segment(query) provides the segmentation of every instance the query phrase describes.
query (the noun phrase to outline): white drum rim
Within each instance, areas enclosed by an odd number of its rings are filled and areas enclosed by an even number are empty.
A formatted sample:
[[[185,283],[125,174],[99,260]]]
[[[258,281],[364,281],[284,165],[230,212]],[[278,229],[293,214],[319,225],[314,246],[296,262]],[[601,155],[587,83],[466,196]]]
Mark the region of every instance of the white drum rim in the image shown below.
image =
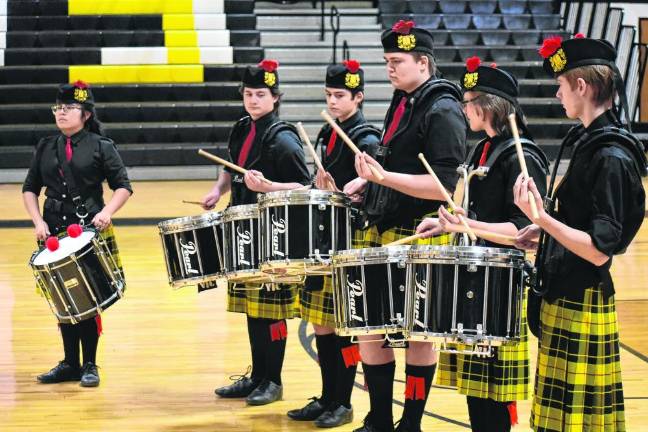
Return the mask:
[[[339,207],[350,207],[350,200],[343,193],[316,189],[294,189],[288,190],[271,192],[264,194],[259,194],[258,199],[258,204],[260,209],[264,209],[270,207],[289,205],[313,205],[324,204]]]
[[[54,260],[43,263],[37,263],[38,258],[45,254],[54,254],[61,249],[60,243],[72,241],[76,240],[67,235],[60,238],[59,240],[59,248],[53,252],[49,251],[46,246],[42,247],[35,253],[34,253],[29,262],[30,265],[35,268],[56,267],[69,262],[72,255],[75,255],[89,246],[92,247],[93,243],[93,240],[99,238],[99,232],[91,228],[89,229],[84,229],[81,235],[81,237],[90,232],[92,235],[87,242],[83,243],[76,249],[72,250],[66,255]]]
[[[369,261],[375,262],[381,260],[388,262],[393,262],[407,260],[409,251],[413,247],[410,245],[400,245],[398,246],[387,246],[368,248],[349,249],[338,251],[333,255],[332,260],[333,265],[347,265],[360,264]]]
[[[171,234],[177,232],[187,231],[209,227],[222,223],[222,212],[210,212],[199,215],[182,217],[164,221],[158,223],[158,227],[161,234]]]
[[[518,262],[521,266],[524,262],[525,256],[523,252],[516,249],[485,247],[476,246],[424,245],[413,245],[409,252],[409,257],[412,262],[419,262],[427,260],[432,261],[451,261],[455,263],[465,262],[470,263],[481,262],[485,264],[494,263],[514,263]]]
[[[233,221],[248,219],[259,219],[259,208],[258,204],[248,204],[246,205],[232,206],[228,208],[223,211],[223,223],[227,223]]]

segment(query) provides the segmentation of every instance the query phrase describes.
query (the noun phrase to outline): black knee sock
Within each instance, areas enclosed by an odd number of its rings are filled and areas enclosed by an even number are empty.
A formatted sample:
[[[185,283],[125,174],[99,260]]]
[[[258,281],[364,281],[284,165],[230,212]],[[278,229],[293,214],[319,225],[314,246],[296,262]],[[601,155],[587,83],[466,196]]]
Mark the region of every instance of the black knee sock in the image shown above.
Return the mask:
[[[424,366],[417,366],[406,364],[406,379],[405,404],[402,417],[407,423],[409,429],[416,431],[420,430],[420,425],[434,374],[436,365]]]
[[[336,374],[336,386],[335,397],[336,401],[347,408],[351,408],[351,396],[355,380],[357,365],[360,360],[359,348],[358,344],[351,343],[351,337],[336,336],[337,347]]]
[[[485,399],[468,396],[467,399],[468,408],[472,431],[477,432],[510,432],[512,422],[509,408],[510,402],[498,402],[491,399]]]
[[[336,369],[336,365],[337,354],[335,333],[323,335],[315,335],[316,344],[322,381],[322,389],[320,401],[323,405],[328,405],[335,401]]]
[[[393,398],[393,384],[395,372],[395,361],[389,363],[378,365],[369,365],[363,362],[363,369],[369,393],[370,401],[370,423],[380,430],[391,431],[393,427],[392,400]]]
[[[251,379],[255,381],[261,381],[266,376],[266,361],[265,354],[266,350],[265,346],[267,338],[267,325],[263,319],[256,318],[252,318],[248,316],[247,319],[248,335],[251,349],[252,365]]]
[[[97,321],[94,317],[80,322],[77,325],[81,342],[84,363],[89,362],[96,363],[96,355],[99,337]]]
[[[80,340],[77,324],[71,324],[59,323],[59,326],[64,346],[65,362],[75,368],[80,368],[80,350],[79,346]]]
[[[267,341],[265,361],[266,359],[266,378],[278,385],[282,385],[281,374],[286,347],[287,329],[286,320],[265,320],[267,324],[266,329],[266,335]]]

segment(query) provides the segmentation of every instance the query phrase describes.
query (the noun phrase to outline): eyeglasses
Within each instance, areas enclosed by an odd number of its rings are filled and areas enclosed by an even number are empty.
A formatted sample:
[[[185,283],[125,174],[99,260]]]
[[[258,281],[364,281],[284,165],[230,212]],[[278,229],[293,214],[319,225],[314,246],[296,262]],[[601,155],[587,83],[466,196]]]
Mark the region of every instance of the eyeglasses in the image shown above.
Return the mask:
[[[479,95],[469,100],[464,100],[460,101],[460,103],[464,109],[468,104],[469,104],[474,102],[481,98],[482,98],[483,95]]]
[[[81,111],[82,107],[78,105],[52,105],[51,108],[52,113],[55,114],[59,111],[61,111],[65,114],[69,113],[71,111],[77,109]]]

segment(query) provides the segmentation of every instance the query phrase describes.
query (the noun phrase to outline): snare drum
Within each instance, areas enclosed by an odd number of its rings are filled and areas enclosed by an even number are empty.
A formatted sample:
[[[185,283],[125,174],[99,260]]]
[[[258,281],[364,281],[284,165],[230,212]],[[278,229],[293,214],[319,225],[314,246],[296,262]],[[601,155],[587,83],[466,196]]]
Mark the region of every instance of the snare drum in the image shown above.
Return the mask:
[[[222,214],[218,212],[211,212],[196,216],[180,218],[164,221],[158,224],[170,285],[174,288],[202,283],[224,278],[224,265],[222,249],[223,240],[222,227]]]
[[[409,268],[406,302],[406,326],[409,339],[428,341],[459,342],[470,345],[482,345],[495,346],[520,341],[521,311],[523,301],[524,253],[518,250],[512,249],[466,246],[426,246],[420,245],[410,248],[408,260]]]
[[[410,246],[355,249],[340,251],[333,258],[333,284],[336,328],[338,334],[344,336],[357,336],[375,334],[387,335],[404,331],[406,278],[407,259]]]
[[[47,299],[54,314],[60,323],[74,323],[94,317],[113,304],[122,297],[125,289],[125,281],[122,272],[114,260],[109,248],[98,232],[92,229],[85,229],[80,236],[74,238],[66,236],[59,239],[59,248],[54,251],[44,248],[34,253],[29,262],[38,285]]]
[[[351,248],[351,209],[349,199],[342,193],[314,189],[306,190],[301,189],[273,192],[259,196],[259,205],[261,225],[263,232],[263,237],[261,270],[269,274],[284,276],[311,275],[329,275],[331,271],[331,257],[337,251]]]
[[[259,209],[257,204],[250,204],[230,207],[223,212],[224,248],[225,275],[228,281],[238,283],[251,282],[268,282],[270,278],[259,269],[260,260],[259,255],[261,247],[261,233],[259,221]]]

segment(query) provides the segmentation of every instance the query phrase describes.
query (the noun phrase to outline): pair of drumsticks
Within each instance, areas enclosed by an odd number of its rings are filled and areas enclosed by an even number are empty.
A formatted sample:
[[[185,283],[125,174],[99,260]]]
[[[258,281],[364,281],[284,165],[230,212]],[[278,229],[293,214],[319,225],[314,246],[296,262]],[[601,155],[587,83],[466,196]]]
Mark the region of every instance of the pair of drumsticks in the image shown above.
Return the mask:
[[[478,229],[471,228],[463,216],[458,214],[461,226],[451,226],[454,230],[467,233],[472,241],[476,241],[477,237],[503,244],[515,244],[515,237]],[[514,114],[510,114],[509,119],[522,172],[525,179],[529,178]],[[459,209],[421,152],[418,157],[434,180],[445,199],[453,211]],[[359,149],[348,136],[327,112],[323,110],[320,114],[355,154],[361,153]],[[307,146],[317,168],[325,171],[323,166],[301,122],[296,124],[300,137]],[[246,174],[247,170],[226,160],[200,149],[199,154],[242,174]],[[418,233],[384,245],[391,246],[409,243],[421,238],[422,234]],[[533,194],[529,191],[529,198],[533,219],[539,218]],[[381,173],[372,166],[368,166],[372,173],[379,181],[384,179]],[[203,203],[192,201],[182,201],[186,203],[201,205]],[[261,180],[268,184],[272,184],[271,180],[261,177]],[[335,190],[335,184],[328,184]]]

